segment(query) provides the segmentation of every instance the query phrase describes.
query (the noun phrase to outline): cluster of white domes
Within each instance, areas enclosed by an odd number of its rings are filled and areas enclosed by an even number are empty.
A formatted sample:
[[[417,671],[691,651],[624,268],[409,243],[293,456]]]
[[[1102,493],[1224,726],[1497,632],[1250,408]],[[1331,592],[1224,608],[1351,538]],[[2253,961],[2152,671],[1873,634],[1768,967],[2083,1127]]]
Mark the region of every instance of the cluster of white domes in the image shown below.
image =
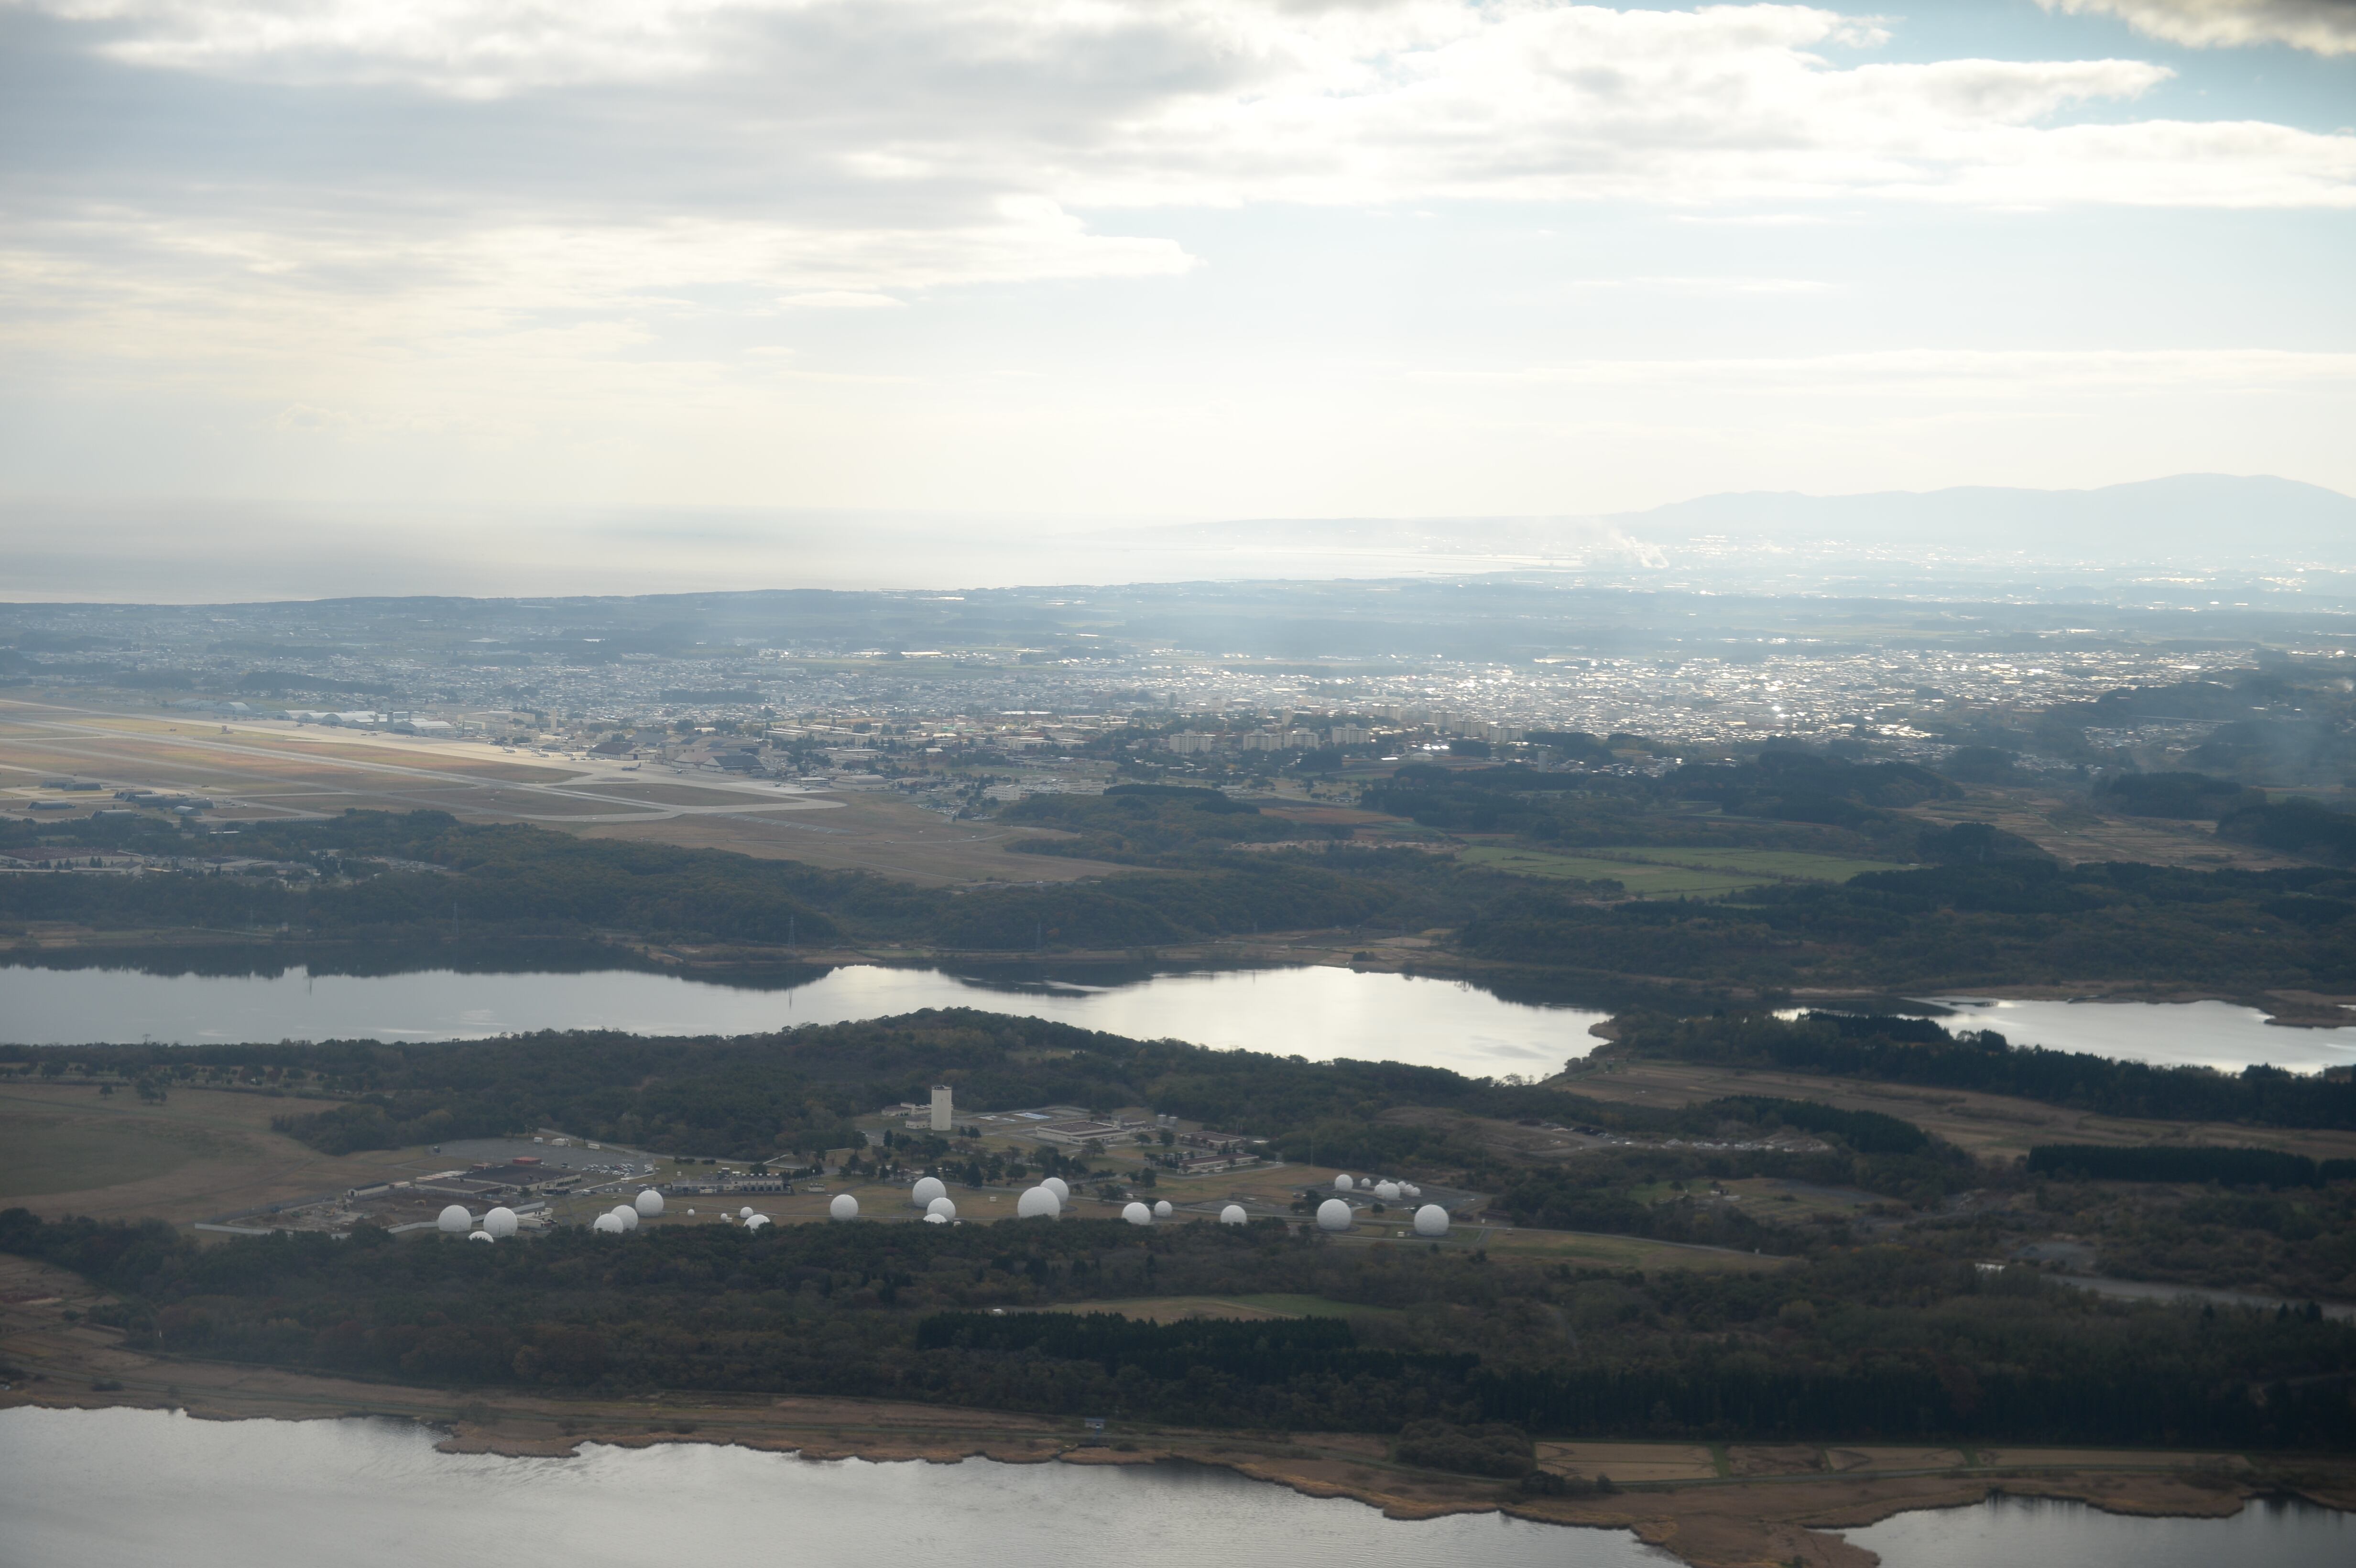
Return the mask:
[[[1387,1203],[1398,1201],[1402,1199],[1414,1200],[1421,1196],[1419,1188],[1412,1184],[1399,1182],[1387,1179],[1355,1178],[1345,1173],[1337,1175],[1333,1185],[1336,1193],[1348,1193],[1362,1189],[1369,1190],[1376,1200]]]
[[[1055,1189],[1044,1182],[1024,1190],[1018,1199],[1016,1212],[1018,1218],[1059,1218],[1064,1201]]]
[[[831,1199],[829,1207],[830,1218],[836,1221],[849,1221],[856,1219],[860,1212],[860,1206],[856,1198],[849,1193],[841,1193]]]

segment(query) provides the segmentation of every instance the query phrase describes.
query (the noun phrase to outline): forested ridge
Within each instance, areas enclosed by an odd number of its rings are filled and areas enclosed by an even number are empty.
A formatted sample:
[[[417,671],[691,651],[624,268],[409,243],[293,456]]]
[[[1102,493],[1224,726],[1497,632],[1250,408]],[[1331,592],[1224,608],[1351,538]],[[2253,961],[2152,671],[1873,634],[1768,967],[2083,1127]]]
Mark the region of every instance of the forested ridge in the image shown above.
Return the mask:
[[[0,1215],[0,1249],[73,1268],[121,1295],[102,1317],[171,1352],[425,1383],[647,1392],[660,1389],[851,1395],[1215,1426],[1395,1432],[1412,1421],[1510,1422],[1544,1435],[2019,1441],[2339,1448],[2356,1441],[2356,1329],[2306,1312],[2193,1312],[2117,1303],[1892,1245],[1846,1251],[1771,1273],[1635,1275],[1491,1257],[1458,1249],[1338,1247],[1276,1222],[1137,1229],[1098,1220],[948,1227],[871,1224],[660,1229],[623,1239],[564,1231],[514,1247],[277,1235],[201,1248],[158,1222],[42,1221],[18,1209]],[[1025,1316],[1029,1308],[1115,1296],[1302,1294],[1359,1307],[1347,1321],[1170,1328]]]

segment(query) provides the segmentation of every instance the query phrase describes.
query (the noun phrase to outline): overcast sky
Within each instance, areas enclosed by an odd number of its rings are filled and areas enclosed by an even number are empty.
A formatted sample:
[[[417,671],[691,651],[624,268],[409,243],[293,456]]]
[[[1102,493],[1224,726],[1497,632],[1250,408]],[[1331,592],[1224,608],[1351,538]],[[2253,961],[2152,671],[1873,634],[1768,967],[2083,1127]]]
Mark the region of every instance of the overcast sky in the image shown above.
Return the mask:
[[[0,0],[0,499],[398,503],[460,507],[667,505],[932,509],[1082,519],[1613,511],[1719,490],[2096,485],[2190,470],[2276,474],[2356,490],[2356,0],[1947,0],[1870,15],[1786,5],[1613,8],[1499,0]]]

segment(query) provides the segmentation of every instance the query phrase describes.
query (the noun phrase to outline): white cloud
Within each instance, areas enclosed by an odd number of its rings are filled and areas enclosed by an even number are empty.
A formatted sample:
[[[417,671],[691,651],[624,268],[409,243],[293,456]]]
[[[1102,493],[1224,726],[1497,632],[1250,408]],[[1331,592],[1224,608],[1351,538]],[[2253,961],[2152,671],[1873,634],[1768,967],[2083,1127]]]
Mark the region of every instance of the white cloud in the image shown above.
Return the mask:
[[[2074,14],[2094,13],[2118,16],[2137,31],[2171,42],[2199,48],[2282,44],[2328,56],[2356,53],[2356,5],[2348,0],[2039,0],[2043,6]]]
[[[2171,395],[2190,389],[2219,393],[2356,386],[2356,353],[2255,349],[2048,349],[1980,350],[1922,348],[1785,357],[1601,359],[1565,365],[1418,372],[1416,379],[1468,382],[1524,382],[1569,386],[1676,388],[1837,396],[1903,396],[1971,400],[2093,393]]]

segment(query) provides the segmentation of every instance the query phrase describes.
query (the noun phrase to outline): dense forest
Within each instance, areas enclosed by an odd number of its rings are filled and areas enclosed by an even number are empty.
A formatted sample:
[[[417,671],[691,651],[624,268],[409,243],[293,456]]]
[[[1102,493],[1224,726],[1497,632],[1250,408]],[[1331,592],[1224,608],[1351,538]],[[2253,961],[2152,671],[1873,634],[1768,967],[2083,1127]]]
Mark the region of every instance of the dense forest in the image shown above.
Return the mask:
[[[1212,1426],[1398,1432],[1411,1424],[1513,1424],[1532,1434],[1758,1439],[2022,1441],[2344,1448],[2356,1440],[2356,1329],[2312,1312],[2134,1307],[1899,1245],[1839,1250],[1768,1272],[1636,1274],[1508,1259],[1457,1248],[1339,1245],[1280,1222],[1154,1228],[1073,1220],[953,1228],[877,1224],[659,1228],[623,1238],[565,1231],[514,1246],[282,1236],[200,1247],[159,1223],[45,1222],[17,1209],[0,1214],[0,1249],[73,1268],[120,1295],[99,1316],[173,1352],[417,1382],[646,1393],[659,1389],[855,1395]],[[1172,1326],[1026,1313],[1055,1303],[1157,1295],[1308,1295],[1336,1304],[1331,1318],[1290,1325]]]
[[[2062,868],[1976,825],[1926,830],[1907,818],[1908,853],[1941,863],[1826,883],[1783,882],[1710,901],[1620,901],[1413,851],[1302,848],[1319,833],[1201,791],[1158,789],[1102,797],[1033,796],[1023,814],[1077,834],[1060,846],[1139,864],[1139,869],[1073,884],[940,890],[722,852],[582,838],[530,827],[460,825],[442,813],[366,814],[241,833],[238,852],[276,861],[269,875],[0,876],[0,927],[58,921],[114,932],[202,930],[256,945],[349,948],[591,944],[617,938],[728,944],[788,956],[798,944],[884,942],[965,953],[1149,952],[1160,944],[1286,930],[1323,929],[1366,936],[1452,927],[1458,950],[1502,979],[1625,1005],[1640,991],[1687,1008],[1740,997],[1770,1000],[1800,985],[1890,989],[2104,978],[2202,985],[2232,994],[2272,987],[2356,989],[2356,872],[2328,868],[2199,871],[2120,863]],[[1400,781],[1394,805],[1450,823],[1467,811],[1554,810],[1545,793],[1463,784]],[[41,841],[154,847],[156,825],[107,819],[40,827]],[[1848,827],[1768,823],[1769,841],[1819,848]],[[1804,810],[1810,796],[1745,795],[1754,785],[1728,783],[1729,809]],[[1929,786],[1902,771],[1852,791],[1879,798]],[[1278,842],[1275,852],[1229,854],[1237,842]],[[26,837],[33,827],[0,826],[0,837]]]

